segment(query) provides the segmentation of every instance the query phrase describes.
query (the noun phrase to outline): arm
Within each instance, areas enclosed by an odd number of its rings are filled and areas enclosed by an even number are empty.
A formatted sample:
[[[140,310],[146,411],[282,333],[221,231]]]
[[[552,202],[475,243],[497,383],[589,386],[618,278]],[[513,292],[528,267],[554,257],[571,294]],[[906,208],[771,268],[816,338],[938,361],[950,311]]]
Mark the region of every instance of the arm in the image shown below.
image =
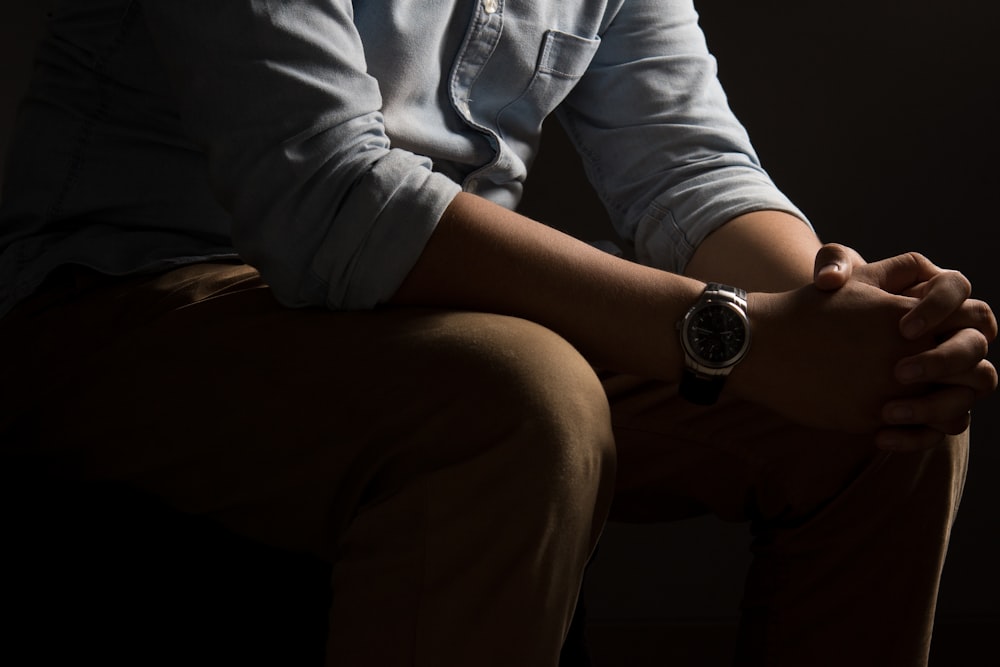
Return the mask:
[[[594,363],[613,370],[677,381],[681,375],[682,353],[674,326],[705,285],[700,281],[609,256],[567,236],[479,198],[461,193],[452,203],[418,261],[391,303],[465,308],[509,314],[539,322],[564,336]],[[884,402],[905,392],[891,378],[891,366],[901,357],[931,347],[932,340],[907,341],[898,335],[898,321],[916,300],[894,295],[855,280],[837,292],[825,293],[810,286],[776,294],[753,293],[751,307],[755,339],[750,353],[733,374],[727,392],[771,408],[802,424],[859,432],[876,430],[882,423],[880,411]],[[812,367],[809,375],[798,372],[804,366]]]
[[[369,72],[350,0],[268,2],[264,0],[142,0],[129,10],[145,24],[171,83],[182,121],[207,158],[207,173],[215,196],[230,214],[232,243],[242,258],[259,270],[280,302],[295,307],[314,305],[338,309],[370,308],[390,295],[402,280],[460,186],[431,168],[431,160],[391,145],[383,123],[381,85]]]
[[[889,401],[880,409],[884,423],[878,434],[878,443],[886,448],[907,449],[930,446],[940,441],[944,433],[958,433],[968,428],[968,413],[975,400],[996,389],[998,373],[985,358],[989,344],[997,335],[997,322],[987,303],[969,299],[972,287],[960,273],[938,268],[921,255],[910,253],[869,265],[854,250],[833,244],[820,247],[819,241],[795,218],[779,212],[765,211],[735,219],[707,237],[688,265],[688,274],[704,280],[719,280],[761,291],[789,289],[814,282],[820,289],[833,291],[844,287],[852,277],[892,294],[905,294],[919,299],[898,322],[900,336],[913,341],[933,331],[936,345],[926,351],[900,359],[891,369],[892,376],[907,396]],[[787,341],[790,347],[800,347],[792,340]],[[816,363],[803,360],[810,367]]]
[[[541,323],[564,336],[595,364],[611,369],[677,381],[684,360],[673,325],[697,298],[704,286],[700,281],[646,267],[611,256],[569,236],[475,196],[462,193],[452,203],[418,261],[390,303],[394,304],[462,308],[513,315]]]
[[[673,325],[702,288],[700,281],[618,260],[476,197],[457,193],[458,186],[430,170],[428,160],[390,147],[380,120],[378,84],[366,74],[356,32],[352,31],[350,2],[214,3],[209,11],[182,1],[144,0],[153,36],[170,66],[185,116],[206,148],[219,197],[233,213],[235,246],[260,269],[281,300],[291,305],[324,304],[333,307],[363,307],[388,298],[405,275],[405,282],[392,298],[394,302],[487,310],[523,316],[549,326],[576,344],[592,360],[609,368],[676,381],[682,358]],[[686,159],[681,170],[661,169],[649,175],[685,215],[707,220],[733,211],[710,207],[705,177],[717,171],[749,174],[739,208],[773,190],[753,159],[735,149],[720,163]],[[788,308],[759,308],[762,332],[766,322],[795,315],[822,324],[828,321],[849,340],[849,330],[875,311],[901,317],[905,299],[868,295],[853,301],[838,296],[823,300],[787,300]],[[858,415],[857,421],[835,425],[853,429],[872,428],[871,410],[853,410],[860,398],[830,377],[815,382],[832,400],[817,403],[818,412],[796,414],[808,423],[828,424],[835,413]],[[733,389],[753,398],[754,389],[774,377],[765,355],[752,353]],[[881,344],[868,350],[879,367],[920,346],[896,344],[891,326],[875,334]],[[714,154],[716,141],[735,136],[732,120],[719,119],[724,128],[707,142]],[[794,385],[780,385],[766,398],[777,410]],[[867,385],[866,406],[887,395],[887,386]],[[614,184],[626,199],[632,174],[623,172]],[[847,360],[851,350],[842,345],[828,354],[833,359]],[[324,63],[323,72],[291,65]],[[683,31],[691,34],[690,14],[684,14]],[[263,22],[253,11],[273,12]],[[677,148],[700,142],[688,137]],[[623,137],[615,131],[604,142]]]
[[[708,236],[699,246],[686,267],[685,274],[703,281],[711,280],[739,286],[749,291],[777,292],[795,289],[812,283],[816,255],[822,246],[815,233],[798,218],[780,211],[765,210],[746,214],[732,220]]]
[[[683,267],[685,243],[699,247],[687,263],[689,275],[767,291],[786,290],[810,284],[819,240],[798,217],[777,210],[745,212],[772,205],[791,213],[795,209],[773,189],[712,78],[713,67],[686,3],[677,3],[668,14],[651,10],[659,5],[638,2],[628,5],[635,15],[617,17],[615,29],[603,35],[604,44],[596,62],[563,111],[563,120],[585,155],[634,155],[630,164],[589,163],[590,171],[623,236],[635,241],[646,262],[665,268]],[[598,365],[675,381],[680,375],[681,355],[673,325],[702,288],[671,274],[613,260],[545,228],[462,194],[452,204],[393,302],[464,307],[514,314],[540,322],[563,334]],[[853,429],[878,427],[881,403],[902,391],[892,380],[891,361],[919,348],[897,338],[895,325],[905,312],[899,300],[872,289],[860,295],[861,311],[874,306],[881,309],[860,324],[844,298],[845,315],[832,323],[823,314],[805,318],[799,309],[816,308],[819,301],[784,299],[784,305],[755,298],[755,348],[731,381],[731,391],[766,403],[796,419]],[[673,51],[662,58],[642,58],[634,67],[671,68],[703,73],[670,86],[677,99],[661,100],[664,89],[649,72],[622,72],[616,61],[617,48],[661,48],[666,40]],[[802,378],[783,348],[791,337],[792,345],[835,360],[821,389],[807,385],[824,377]],[[809,414],[810,407],[788,400],[796,393],[813,397],[812,404],[824,414]],[[852,342],[866,335],[873,341],[858,355]],[[854,405],[846,398],[858,395],[860,386],[872,393]],[[839,372],[845,366],[864,369],[860,377]],[[620,118],[620,99],[630,99],[626,118]],[[827,323],[807,330],[800,322]],[[633,124],[636,112],[649,122]],[[783,326],[766,327],[774,320],[784,320]],[[631,108],[642,101],[649,109]],[[661,193],[653,202],[646,193]]]

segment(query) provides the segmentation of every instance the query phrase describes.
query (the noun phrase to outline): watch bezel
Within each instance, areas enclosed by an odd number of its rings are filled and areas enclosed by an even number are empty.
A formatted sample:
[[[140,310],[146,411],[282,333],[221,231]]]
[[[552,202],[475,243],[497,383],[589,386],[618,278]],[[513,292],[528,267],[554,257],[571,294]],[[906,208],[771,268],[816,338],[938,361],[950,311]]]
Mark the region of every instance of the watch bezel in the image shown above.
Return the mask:
[[[699,371],[714,370],[725,370],[730,369],[742,360],[746,355],[750,346],[751,330],[748,316],[746,310],[733,301],[728,299],[712,296],[700,301],[691,308],[683,319],[681,329],[681,340],[686,353],[697,366]],[[690,327],[698,313],[709,308],[719,308],[726,308],[735,313],[742,324],[744,333],[743,341],[741,347],[733,356],[721,361],[714,361],[704,358],[698,351],[690,336]]]

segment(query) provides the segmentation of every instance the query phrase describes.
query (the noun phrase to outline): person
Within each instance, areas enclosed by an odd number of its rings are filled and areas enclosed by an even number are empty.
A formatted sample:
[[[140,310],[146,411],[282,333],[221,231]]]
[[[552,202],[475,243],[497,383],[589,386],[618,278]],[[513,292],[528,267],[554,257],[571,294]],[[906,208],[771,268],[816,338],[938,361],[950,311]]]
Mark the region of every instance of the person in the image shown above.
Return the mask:
[[[457,1],[437,3],[237,0],[57,0],[9,158],[0,221],[0,343],[5,373],[0,424],[5,450],[39,458],[65,476],[118,480],[268,544],[321,555],[333,563],[329,665],[555,665],[585,569],[606,520],[664,520],[708,512],[752,525],[754,560],[745,585],[738,664],[911,666],[926,663],[939,577],[967,466],[969,409],[998,382],[986,355],[997,321],[963,276],[912,252],[869,264],[845,245],[821,244],[805,217],[772,183],[725,99],[690,0]],[[546,118],[557,113],[633,259],[618,257],[514,212]]]

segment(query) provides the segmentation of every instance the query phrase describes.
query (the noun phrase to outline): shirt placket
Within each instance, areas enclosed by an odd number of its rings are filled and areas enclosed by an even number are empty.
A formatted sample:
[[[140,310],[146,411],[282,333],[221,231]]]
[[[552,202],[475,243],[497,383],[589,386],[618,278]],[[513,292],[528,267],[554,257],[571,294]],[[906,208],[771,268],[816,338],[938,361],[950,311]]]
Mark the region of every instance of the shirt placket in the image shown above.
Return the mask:
[[[463,188],[470,193],[477,190],[480,178],[487,172],[497,168],[502,159],[500,139],[496,131],[474,120],[471,106],[472,96],[472,88],[495,49],[501,37],[503,22],[503,0],[478,0],[474,17],[458,55],[451,76],[449,93],[453,107],[466,124],[486,137],[493,152],[493,160],[468,175],[463,182]]]

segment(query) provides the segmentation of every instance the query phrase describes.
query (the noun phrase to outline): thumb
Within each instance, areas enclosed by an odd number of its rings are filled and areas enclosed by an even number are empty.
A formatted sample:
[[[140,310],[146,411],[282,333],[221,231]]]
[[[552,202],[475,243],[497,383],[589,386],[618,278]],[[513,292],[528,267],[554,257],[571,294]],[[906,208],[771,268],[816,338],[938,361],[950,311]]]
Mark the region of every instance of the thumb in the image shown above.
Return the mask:
[[[843,287],[852,276],[854,265],[866,263],[856,251],[840,244],[830,243],[822,246],[815,257],[814,268],[814,283],[817,288],[827,291],[833,291]]]

